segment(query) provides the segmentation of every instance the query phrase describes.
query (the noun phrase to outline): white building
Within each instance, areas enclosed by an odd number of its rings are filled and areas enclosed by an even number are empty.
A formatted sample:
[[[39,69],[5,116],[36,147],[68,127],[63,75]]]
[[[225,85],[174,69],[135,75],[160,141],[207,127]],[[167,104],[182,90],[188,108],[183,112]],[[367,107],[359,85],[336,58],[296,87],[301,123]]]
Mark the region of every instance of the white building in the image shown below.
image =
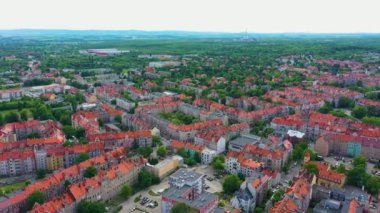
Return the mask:
[[[217,154],[217,152],[213,150],[211,150],[207,148],[205,148],[201,153],[201,160],[202,164],[206,164],[207,165],[211,163],[213,159]]]

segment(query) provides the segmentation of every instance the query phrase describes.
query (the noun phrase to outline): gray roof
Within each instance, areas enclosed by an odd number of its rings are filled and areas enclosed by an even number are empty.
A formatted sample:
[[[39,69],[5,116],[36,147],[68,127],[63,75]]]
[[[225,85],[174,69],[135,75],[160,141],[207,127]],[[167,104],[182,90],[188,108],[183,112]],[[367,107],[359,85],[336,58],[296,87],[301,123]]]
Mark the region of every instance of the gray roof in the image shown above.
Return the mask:
[[[363,191],[359,188],[347,186],[343,188],[334,188],[330,190],[332,191],[330,192],[339,194],[344,195],[346,200],[356,199],[361,202],[365,202],[369,200],[370,195],[367,192]]]
[[[246,144],[254,144],[261,140],[262,139],[258,136],[249,134],[245,134],[231,141],[230,142],[229,148],[233,150],[238,151],[243,148]]]
[[[171,175],[170,174],[170,178],[174,178],[178,180],[191,181],[197,180],[198,179],[203,176],[203,175],[187,169],[182,168],[182,169],[177,170],[176,172]]]
[[[204,192],[197,197],[193,200],[189,200],[182,197],[181,196],[183,193],[192,188],[188,186],[185,186],[180,188],[172,187],[171,187],[162,194],[162,195],[178,202],[180,202],[184,203],[189,206],[196,209],[200,209],[205,205],[211,201],[215,199],[217,200],[217,195],[208,192]]]

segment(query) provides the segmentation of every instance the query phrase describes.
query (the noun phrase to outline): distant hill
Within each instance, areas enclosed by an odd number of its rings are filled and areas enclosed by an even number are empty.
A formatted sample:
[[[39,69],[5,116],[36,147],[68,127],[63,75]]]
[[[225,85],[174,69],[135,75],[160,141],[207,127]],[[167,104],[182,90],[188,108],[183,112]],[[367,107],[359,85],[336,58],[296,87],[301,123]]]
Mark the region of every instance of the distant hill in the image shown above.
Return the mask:
[[[251,38],[251,39],[272,37],[273,38],[327,38],[350,37],[380,37],[380,34],[370,33],[346,33],[327,34],[325,33],[249,33],[245,34],[244,32],[239,33],[217,32],[204,32],[182,31],[153,31],[131,30],[72,30],[56,29],[52,30],[38,29],[18,29],[14,30],[0,30],[0,36],[5,37],[60,37],[64,36],[73,37],[109,37],[116,38],[114,37],[136,39],[160,39],[183,38],[197,38],[230,39]]]

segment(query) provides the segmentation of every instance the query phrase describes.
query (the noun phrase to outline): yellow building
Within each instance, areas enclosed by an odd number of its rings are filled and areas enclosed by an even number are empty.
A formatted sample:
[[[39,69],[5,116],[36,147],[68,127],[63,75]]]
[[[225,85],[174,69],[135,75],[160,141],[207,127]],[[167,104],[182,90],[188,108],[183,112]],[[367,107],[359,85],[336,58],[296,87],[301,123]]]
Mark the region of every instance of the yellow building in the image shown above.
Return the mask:
[[[346,181],[346,175],[344,174],[333,171],[330,169],[330,165],[328,163],[324,162],[307,161],[307,164],[315,164],[317,167],[319,171],[317,178],[316,184],[319,185],[327,187],[333,187],[342,188],[344,185]]]
[[[175,170],[182,164],[183,158],[179,156],[173,156],[172,158],[164,160],[155,165],[149,165],[148,163],[148,167],[150,171],[161,179],[163,178]]]
[[[47,169],[53,171],[64,167],[64,157],[61,155],[50,155],[52,156],[47,156]]]

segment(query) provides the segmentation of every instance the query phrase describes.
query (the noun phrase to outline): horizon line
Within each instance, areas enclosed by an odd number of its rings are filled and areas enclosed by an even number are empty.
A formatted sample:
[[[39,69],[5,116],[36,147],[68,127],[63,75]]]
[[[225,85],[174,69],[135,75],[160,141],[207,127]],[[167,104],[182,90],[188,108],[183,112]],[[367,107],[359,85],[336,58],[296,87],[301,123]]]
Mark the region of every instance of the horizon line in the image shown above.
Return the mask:
[[[353,31],[329,32],[319,31],[313,31],[309,32],[301,31],[292,31],[278,32],[274,32],[246,31],[212,31],[194,30],[172,29],[153,30],[137,29],[99,29],[101,28],[95,29],[79,29],[59,28],[0,28],[0,31],[17,31],[24,30],[29,31],[27,30],[34,31],[49,31],[47,30],[56,31],[60,30],[63,31],[132,31],[155,32],[181,32],[204,33],[212,33],[235,34],[245,33],[254,34],[380,34],[380,31],[376,32],[361,31],[357,32]]]

